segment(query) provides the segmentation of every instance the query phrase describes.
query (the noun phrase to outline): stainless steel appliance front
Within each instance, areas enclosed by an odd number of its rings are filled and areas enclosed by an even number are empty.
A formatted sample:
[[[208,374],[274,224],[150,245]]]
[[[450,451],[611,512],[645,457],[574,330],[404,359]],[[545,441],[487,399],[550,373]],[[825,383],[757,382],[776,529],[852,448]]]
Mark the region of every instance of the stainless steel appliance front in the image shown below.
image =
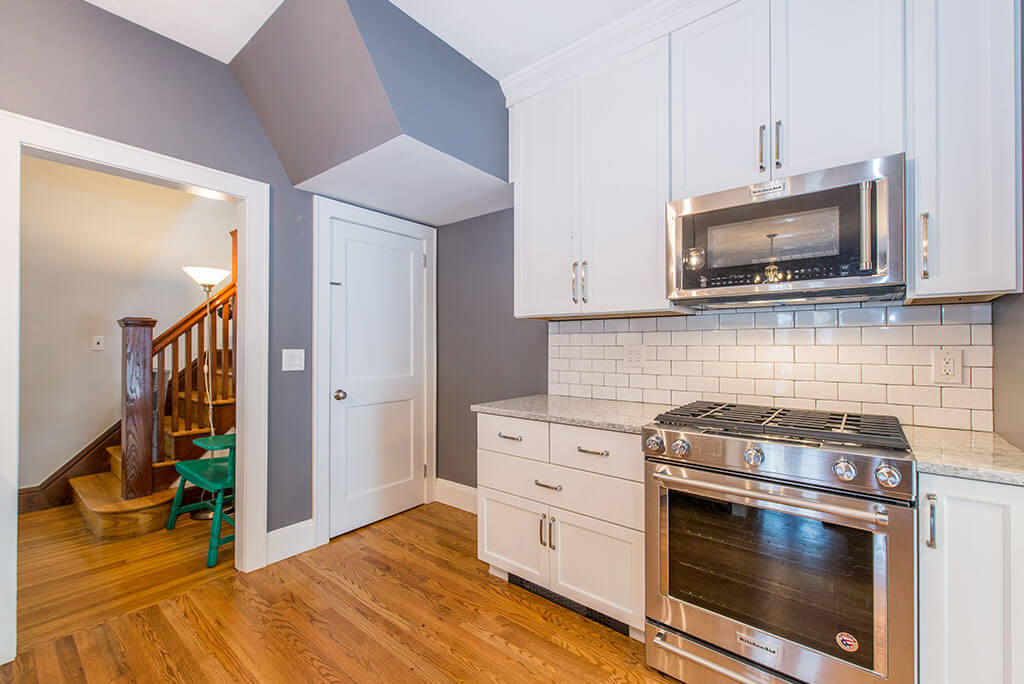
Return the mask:
[[[709,675],[721,667],[734,682],[774,682],[779,674],[802,682],[914,684],[916,667],[914,574],[916,509],[906,502],[871,499],[650,460],[646,464],[646,607],[649,624],[647,644],[648,663],[663,670],[666,663]]]
[[[758,305],[826,299],[838,300],[895,299],[904,296],[904,155],[900,154],[669,203],[667,207],[667,297],[677,303],[702,307],[735,306],[739,303]]]

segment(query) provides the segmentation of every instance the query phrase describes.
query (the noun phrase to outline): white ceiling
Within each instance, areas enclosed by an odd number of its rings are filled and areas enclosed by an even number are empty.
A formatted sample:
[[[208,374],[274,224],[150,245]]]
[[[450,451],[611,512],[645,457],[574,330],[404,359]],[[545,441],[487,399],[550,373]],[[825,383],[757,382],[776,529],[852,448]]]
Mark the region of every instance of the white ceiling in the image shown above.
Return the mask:
[[[223,62],[229,62],[280,5],[283,0],[86,0],[92,4]]]
[[[499,81],[507,77],[646,4],[651,0],[391,0],[395,5]]]

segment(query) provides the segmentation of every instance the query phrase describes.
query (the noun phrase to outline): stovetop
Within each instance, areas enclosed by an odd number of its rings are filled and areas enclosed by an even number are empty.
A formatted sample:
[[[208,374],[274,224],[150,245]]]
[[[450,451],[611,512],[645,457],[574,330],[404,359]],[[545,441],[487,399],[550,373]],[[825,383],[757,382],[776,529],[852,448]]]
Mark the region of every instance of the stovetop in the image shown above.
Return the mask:
[[[909,450],[909,444],[898,419],[892,416],[768,407],[740,404],[697,401],[661,414],[654,420],[664,426],[709,428],[726,434],[807,439],[867,447]]]

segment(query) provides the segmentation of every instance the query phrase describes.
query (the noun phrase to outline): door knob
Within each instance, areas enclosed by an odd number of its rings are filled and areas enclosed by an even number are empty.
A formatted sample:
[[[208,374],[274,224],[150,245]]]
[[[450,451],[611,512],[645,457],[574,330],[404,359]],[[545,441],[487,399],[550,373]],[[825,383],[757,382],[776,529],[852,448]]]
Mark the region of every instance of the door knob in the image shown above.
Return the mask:
[[[339,389],[334,391],[334,399],[339,401],[343,400],[347,398],[347,392],[343,390]]]

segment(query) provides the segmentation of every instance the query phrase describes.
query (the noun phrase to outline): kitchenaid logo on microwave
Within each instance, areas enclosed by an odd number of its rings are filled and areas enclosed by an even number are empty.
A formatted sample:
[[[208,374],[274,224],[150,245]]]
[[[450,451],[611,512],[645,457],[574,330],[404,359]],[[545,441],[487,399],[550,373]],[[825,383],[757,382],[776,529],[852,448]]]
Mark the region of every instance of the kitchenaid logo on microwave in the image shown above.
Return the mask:
[[[787,189],[787,179],[780,179],[756,185],[749,186],[749,193],[752,198],[764,195],[782,192]]]
[[[737,632],[737,639],[740,643],[763,652],[776,658],[778,654],[777,648],[758,642],[743,634],[744,633]]]

